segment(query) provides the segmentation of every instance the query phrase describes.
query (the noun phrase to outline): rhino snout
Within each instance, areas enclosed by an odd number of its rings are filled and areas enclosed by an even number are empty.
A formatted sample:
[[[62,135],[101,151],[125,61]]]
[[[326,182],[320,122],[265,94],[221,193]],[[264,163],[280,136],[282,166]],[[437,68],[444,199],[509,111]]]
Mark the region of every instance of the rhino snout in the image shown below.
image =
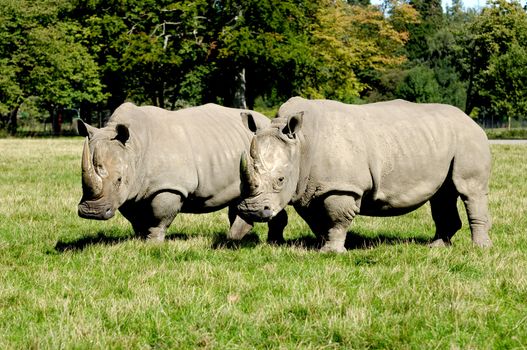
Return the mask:
[[[259,205],[255,205],[255,203],[250,203],[246,201],[242,201],[238,207],[239,212],[242,217],[251,220],[249,221],[264,222],[271,220],[275,216],[278,211],[272,210],[271,206],[267,204]]]
[[[100,220],[107,220],[111,218],[115,215],[115,209],[110,204],[106,203],[99,203],[86,201],[79,203],[78,208],[78,215],[83,218],[87,219]]]

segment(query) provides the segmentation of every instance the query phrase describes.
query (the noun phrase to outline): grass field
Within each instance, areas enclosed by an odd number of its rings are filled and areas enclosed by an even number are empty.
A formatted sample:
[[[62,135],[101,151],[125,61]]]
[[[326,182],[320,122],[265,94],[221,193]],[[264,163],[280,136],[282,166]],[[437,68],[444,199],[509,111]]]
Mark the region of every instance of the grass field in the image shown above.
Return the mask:
[[[120,216],[105,222],[83,220],[76,215],[76,205],[81,195],[80,176],[81,139],[0,139],[0,349],[250,349],[254,348],[285,349],[383,348],[396,349],[527,349],[527,154],[527,146],[493,146],[494,164],[490,200],[494,224],[491,234],[495,246],[488,250],[473,249],[463,210],[464,227],[453,239],[454,247],[446,249],[429,249],[425,244],[434,234],[428,205],[401,218],[357,218],[348,235],[348,252],[341,255],[321,254],[312,248],[313,236],[295,213],[290,210],[290,223],[285,233],[287,245],[278,247],[265,244],[266,226],[258,225],[252,234],[238,245],[224,239],[228,228],[226,211],[205,215],[180,215],[170,228],[168,240],[161,244],[150,244],[134,238],[129,223]]]

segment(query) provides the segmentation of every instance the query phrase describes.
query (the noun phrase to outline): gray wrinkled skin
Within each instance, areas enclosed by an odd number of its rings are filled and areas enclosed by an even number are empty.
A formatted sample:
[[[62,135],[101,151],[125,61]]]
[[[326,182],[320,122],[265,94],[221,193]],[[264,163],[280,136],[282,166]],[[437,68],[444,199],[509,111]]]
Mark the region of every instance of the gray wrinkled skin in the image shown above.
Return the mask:
[[[77,123],[79,134],[86,136],[82,159],[82,173],[83,195],[78,207],[79,216],[89,219],[108,220],[119,210],[131,223],[136,234],[154,241],[162,241],[168,228],[178,213],[203,213],[210,212],[229,206],[229,218],[231,226],[228,236],[232,238],[242,238],[252,227],[252,223],[242,219],[237,215],[236,205],[240,195],[239,157],[244,150],[248,150],[253,133],[245,127],[243,121],[249,113],[255,130],[269,124],[269,120],[259,113],[223,107],[212,104],[175,111],[170,111],[150,106],[138,107],[130,103],[125,103],[115,110],[106,127],[98,129],[81,122]],[[270,222],[270,241],[275,236],[282,237],[282,231],[287,222],[285,211]]]
[[[242,217],[255,221],[269,221],[288,204],[292,204],[314,233],[325,241],[321,251],[343,252],[347,229],[356,215],[379,216],[393,216],[407,213],[430,201],[436,231],[431,246],[451,245],[450,238],[462,227],[456,204],[458,197],[463,200],[468,216],[473,242],[476,246],[487,247],[492,245],[488,233],[491,224],[488,209],[488,185],[491,167],[491,157],[488,141],[482,129],[460,110],[452,106],[436,104],[415,104],[400,100],[362,105],[350,105],[328,100],[307,100],[296,97],[284,103],[269,127],[258,131],[252,142],[250,152],[242,155],[241,168],[243,200],[238,207]]]

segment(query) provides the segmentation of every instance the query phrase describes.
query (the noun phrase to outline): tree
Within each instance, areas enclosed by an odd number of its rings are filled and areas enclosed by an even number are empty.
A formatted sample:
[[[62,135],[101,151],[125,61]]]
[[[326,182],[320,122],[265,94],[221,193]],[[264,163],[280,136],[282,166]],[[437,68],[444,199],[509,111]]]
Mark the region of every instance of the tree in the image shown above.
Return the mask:
[[[91,51],[102,69],[102,80],[106,86],[105,90],[110,96],[107,107],[112,110],[127,99],[131,99],[138,103],[146,103],[163,107],[173,108],[179,99],[183,98],[194,104],[202,102],[198,96],[188,96],[190,81],[195,82],[205,74],[206,58],[209,51],[209,2],[204,0],[198,1],[157,1],[117,0],[111,1],[93,0],[89,2],[77,0],[73,15],[84,28],[85,38]],[[200,84],[191,89],[193,94],[203,94],[196,89]],[[106,9],[103,13],[99,11],[102,6]]]
[[[495,87],[492,83],[501,81],[501,77],[495,75],[503,71],[497,68],[498,63],[507,64],[509,71],[507,76],[514,77],[522,76],[524,68],[522,65],[524,61],[520,60],[515,63],[511,60],[512,56],[518,58],[518,54],[527,46],[527,15],[518,1],[490,0],[488,5],[476,19],[468,25],[467,36],[464,43],[463,66],[464,74],[468,82],[466,113],[470,114],[477,106],[484,114],[493,113],[503,108],[497,106],[498,101],[493,97]],[[522,94],[517,90],[523,86],[511,83],[500,87],[502,96],[518,96]],[[503,114],[498,117],[505,117]]]
[[[505,54],[499,55],[493,55],[490,60],[488,68],[483,75],[487,78],[485,81],[485,88],[480,92],[480,96],[488,102],[487,112],[492,114],[496,119],[504,121],[513,119],[522,120],[527,119],[527,48],[514,42]]]
[[[441,98],[440,95],[440,88],[433,70],[426,65],[422,64],[414,67],[406,72],[406,75],[401,84],[397,87],[396,92],[398,97],[411,101],[420,103],[433,102],[439,102]]]
[[[38,2],[0,0],[0,5],[3,9],[2,18],[1,36],[6,39],[0,47],[0,67],[6,74],[1,81],[2,89],[9,93],[2,93],[4,108],[10,109],[11,117],[10,130],[13,134],[16,130],[16,114],[21,103],[30,96],[37,96],[52,114],[58,109],[77,105],[84,101],[97,102],[104,98],[98,74],[98,68],[85,48],[78,42],[80,28],[74,23],[60,19],[61,14],[69,9],[69,2],[45,0]]]
[[[252,106],[257,96],[273,95],[279,96],[283,99],[299,93],[297,85],[297,73],[310,61],[308,39],[311,24],[319,5],[318,1],[296,0],[279,1],[275,0],[260,0],[238,1],[226,0],[217,2],[217,46],[213,54],[217,57],[216,61],[218,69],[213,88],[226,104],[232,104],[232,97],[239,88],[237,77],[245,70],[246,80],[246,89],[245,93],[248,106]]]
[[[383,72],[389,67],[397,66],[406,60],[403,50],[404,45],[408,39],[408,32],[396,28],[417,21],[417,13],[410,7],[405,4],[392,3],[391,16],[385,16],[377,7],[369,6],[354,6],[342,1],[327,1],[320,7],[317,17],[317,22],[312,33],[311,45],[312,65],[306,70],[308,74],[306,78],[305,94],[310,97],[324,97],[350,102],[358,98],[363,91],[370,87],[368,78],[378,72]]]

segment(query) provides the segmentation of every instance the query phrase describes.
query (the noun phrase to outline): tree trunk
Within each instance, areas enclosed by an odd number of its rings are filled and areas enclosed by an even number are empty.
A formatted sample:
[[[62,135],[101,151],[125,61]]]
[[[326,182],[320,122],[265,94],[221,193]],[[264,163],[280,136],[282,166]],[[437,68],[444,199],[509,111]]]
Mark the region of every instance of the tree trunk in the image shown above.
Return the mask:
[[[474,88],[475,66],[475,56],[473,52],[473,50],[470,51],[472,51],[470,59],[469,77],[469,81],[467,89],[467,95],[466,100],[465,113],[469,116],[475,106],[474,105]]]
[[[57,136],[61,134],[60,133],[62,128],[62,111],[60,108],[56,108],[52,106],[51,106],[49,107],[48,108],[49,114],[51,117],[51,126],[53,131],[53,135]]]
[[[14,109],[9,112],[8,131],[11,135],[15,135],[16,134],[18,125],[17,120],[17,116],[19,108],[19,106],[16,106]]]
[[[233,107],[247,109],[246,94],[246,87],[245,68],[242,68],[237,74],[235,78],[235,88],[233,102]]]

